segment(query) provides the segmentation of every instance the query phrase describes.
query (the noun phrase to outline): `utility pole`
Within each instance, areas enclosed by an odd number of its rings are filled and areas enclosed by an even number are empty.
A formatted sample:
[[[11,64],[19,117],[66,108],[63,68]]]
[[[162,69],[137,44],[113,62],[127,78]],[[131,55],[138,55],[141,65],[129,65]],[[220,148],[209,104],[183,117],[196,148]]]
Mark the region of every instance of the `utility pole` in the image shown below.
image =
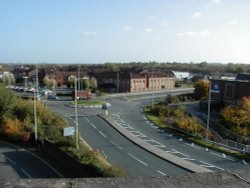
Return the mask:
[[[154,78],[154,74],[152,71],[152,109],[154,106],[154,87],[155,83],[154,85],[155,79]]]
[[[78,64],[78,78],[77,79],[79,80],[78,83],[78,89],[81,90],[80,88],[80,64]]]
[[[77,101],[77,77],[75,80],[75,132],[76,136],[75,134],[76,140],[76,149],[79,149],[79,140],[78,136],[79,138],[78,131],[79,133],[78,128],[78,116]]]
[[[117,84],[116,93],[120,92],[119,91],[119,71],[117,71]]]
[[[36,72],[35,81],[35,85],[34,100],[34,127],[35,137],[35,141],[36,143],[38,138],[37,129],[37,112],[36,105],[36,101],[38,97],[38,70],[36,65],[35,74]]]
[[[209,138],[209,131],[210,117],[210,113],[211,99],[211,86],[212,84],[210,79],[209,84],[209,91],[208,106],[207,120],[206,133],[206,140],[210,139]]]

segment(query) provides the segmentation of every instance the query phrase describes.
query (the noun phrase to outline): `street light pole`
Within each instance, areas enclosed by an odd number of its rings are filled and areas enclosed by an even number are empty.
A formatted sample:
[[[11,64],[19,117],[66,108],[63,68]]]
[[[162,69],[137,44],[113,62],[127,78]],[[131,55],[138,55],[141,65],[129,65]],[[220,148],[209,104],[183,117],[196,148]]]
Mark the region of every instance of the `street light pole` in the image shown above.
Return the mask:
[[[154,73],[152,71],[152,109],[154,106],[154,81],[155,83],[154,77]]]
[[[75,132],[76,136],[75,134],[76,140],[76,149],[79,149],[79,140],[78,136],[79,138],[78,131],[78,116],[77,101],[77,77],[75,80]]]
[[[206,140],[210,139],[209,138],[209,128],[210,118],[210,114],[211,100],[211,85],[212,85],[210,80],[209,85],[209,91],[208,106],[207,120],[206,135]]]
[[[35,73],[36,71],[35,85],[36,91],[35,89],[34,96],[34,127],[35,137],[35,141],[36,143],[38,138],[37,127],[37,115],[36,102],[38,95],[38,70],[36,65]]]

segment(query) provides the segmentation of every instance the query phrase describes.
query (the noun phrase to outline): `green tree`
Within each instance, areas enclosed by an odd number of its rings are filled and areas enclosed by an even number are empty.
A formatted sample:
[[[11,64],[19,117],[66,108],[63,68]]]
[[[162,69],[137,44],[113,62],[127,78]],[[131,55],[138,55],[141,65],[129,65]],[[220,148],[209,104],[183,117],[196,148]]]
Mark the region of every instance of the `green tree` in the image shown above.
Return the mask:
[[[207,80],[200,80],[202,81],[197,81],[194,86],[195,89],[194,90],[195,97],[198,101],[199,100],[203,98],[208,97],[209,89],[209,81]]]
[[[12,115],[12,110],[14,109],[16,100],[16,97],[13,92],[5,87],[4,84],[0,84],[0,124],[2,123],[5,118],[13,116]]]

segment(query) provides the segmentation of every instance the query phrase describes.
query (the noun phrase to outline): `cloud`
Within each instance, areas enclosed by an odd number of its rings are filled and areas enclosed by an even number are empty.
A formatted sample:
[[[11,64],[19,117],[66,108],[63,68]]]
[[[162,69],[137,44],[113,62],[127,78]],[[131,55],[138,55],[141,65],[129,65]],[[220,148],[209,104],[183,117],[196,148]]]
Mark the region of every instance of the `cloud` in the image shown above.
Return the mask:
[[[151,28],[145,28],[145,32],[149,33],[153,32],[153,29]]]
[[[155,16],[149,16],[149,19],[152,20],[159,21],[161,19],[159,17]]]
[[[124,26],[121,28],[125,31],[130,32],[134,30],[134,28],[128,25]]]
[[[199,32],[194,31],[190,31],[182,32],[177,33],[177,36],[182,37],[199,37],[204,38],[210,36],[211,36],[211,32],[208,30],[203,30]]]
[[[193,17],[196,18],[200,17],[202,14],[202,12],[195,12],[194,14],[193,12]]]
[[[205,8],[208,9],[217,4],[217,5],[221,3],[223,1],[221,0],[209,0],[209,3],[205,5]]]
[[[81,33],[81,35],[86,36],[96,36],[97,34],[97,32],[93,31],[85,31]]]
[[[153,16],[152,15],[148,17],[150,21],[151,20],[154,21],[162,26],[167,26],[168,24],[168,22],[160,18],[161,17]]]
[[[236,25],[240,22],[237,20],[233,20],[228,24],[231,25]]]
[[[200,33],[200,37],[204,38],[210,36],[211,34],[212,33],[208,30],[202,30]]]

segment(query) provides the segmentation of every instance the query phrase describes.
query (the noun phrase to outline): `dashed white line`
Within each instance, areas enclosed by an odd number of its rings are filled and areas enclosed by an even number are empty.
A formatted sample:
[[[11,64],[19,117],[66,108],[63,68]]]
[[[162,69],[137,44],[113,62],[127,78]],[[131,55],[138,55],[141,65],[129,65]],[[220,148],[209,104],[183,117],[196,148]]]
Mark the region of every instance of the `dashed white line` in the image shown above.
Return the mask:
[[[140,132],[138,131],[129,131],[138,137],[142,137],[145,138],[146,136]]]
[[[173,134],[162,133],[166,136],[171,137],[173,136]]]
[[[195,143],[189,144],[190,143],[185,143],[185,144],[200,150],[201,148],[195,145],[193,144]]]
[[[201,166],[209,168],[216,168],[224,171],[224,169],[214,165],[207,163],[203,161],[198,161],[204,164],[206,165],[199,165]]]
[[[146,166],[149,165],[147,164],[136,157],[129,153],[127,154],[129,155],[136,160]]]
[[[241,161],[246,165],[249,164],[244,160]]]
[[[16,165],[16,163],[14,161],[3,155],[1,156],[13,164]]]
[[[33,178],[23,169],[20,170],[29,178]]]
[[[110,141],[111,143],[119,149],[121,150],[123,148],[121,147],[111,140]]]
[[[220,155],[216,153],[212,152],[208,152],[211,154],[219,157],[224,158],[228,160],[235,161],[234,159],[229,158],[224,154]]]
[[[164,176],[167,175],[159,170],[157,170],[158,173]]]
[[[107,136],[103,133],[100,131],[98,131],[99,133],[100,134],[104,137],[106,138]]]
[[[89,124],[94,128],[97,129],[97,127],[92,123]]]
[[[87,122],[89,123],[90,122],[88,118],[84,117]]]
[[[180,159],[193,161],[196,159],[190,158],[182,158]]]
[[[176,152],[177,153],[189,158],[190,156],[187,155],[176,150],[172,149],[171,150]]]

